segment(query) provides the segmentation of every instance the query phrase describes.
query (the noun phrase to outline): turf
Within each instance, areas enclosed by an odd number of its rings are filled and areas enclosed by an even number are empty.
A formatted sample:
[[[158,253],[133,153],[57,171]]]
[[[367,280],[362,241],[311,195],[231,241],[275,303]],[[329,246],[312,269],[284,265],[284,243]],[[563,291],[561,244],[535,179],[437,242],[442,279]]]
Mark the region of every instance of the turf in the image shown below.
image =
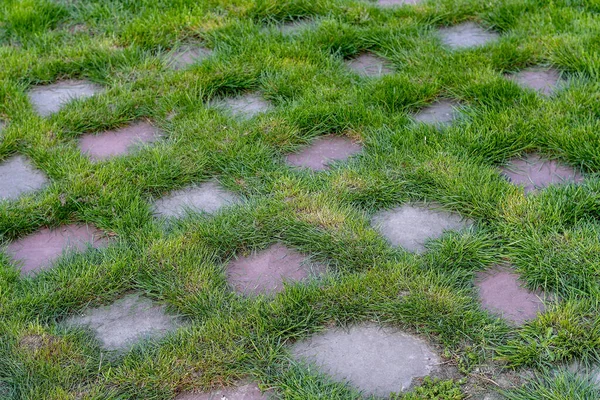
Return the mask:
[[[249,379],[287,399],[359,399],[358,391],[290,358],[290,344],[327,328],[369,321],[397,327],[425,338],[439,351],[454,375],[430,381],[394,398],[479,398],[500,388],[508,399],[596,399],[600,394],[590,377],[600,359],[600,104],[600,3],[596,0],[431,0],[395,8],[357,0],[4,0],[0,8],[0,161],[21,154],[50,180],[42,189],[0,202],[0,239],[3,245],[41,229],[76,223],[93,225],[111,235],[110,247],[64,256],[51,269],[23,278],[5,250],[0,251],[0,397],[10,399],[170,399],[187,390],[206,390]],[[183,327],[160,341],[142,342],[126,353],[108,357],[89,330],[64,325],[70,316],[111,303],[132,293],[141,293],[184,321]],[[247,297],[234,292],[225,280],[228,261],[265,249],[278,242],[328,266],[328,275],[291,285],[275,296]],[[474,221],[474,227],[427,242],[427,251],[419,255],[392,246],[370,224],[373,215],[387,209],[425,201]],[[482,309],[473,283],[476,273],[498,264],[511,264],[531,290],[541,290],[551,299],[544,314],[518,327]],[[554,186],[527,195],[500,174],[500,166],[529,152],[554,159],[583,173],[584,182]],[[184,218],[167,220],[153,217],[153,201],[172,192],[215,179],[242,201],[213,214],[189,212]],[[77,139],[149,120],[162,134],[162,138],[125,156],[94,162],[80,152]],[[330,134],[347,136],[364,147],[362,152],[319,173],[286,165],[286,155],[306,148],[316,137]],[[27,96],[34,87],[66,80],[86,80],[104,89],[93,97],[71,101],[49,117],[40,117]],[[453,49],[443,44],[437,30],[469,21],[498,34],[496,39],[478,47]],[[505,76],[530,67],[551,67],[562,74],[565,85],[548,96],[524,88]],[[414,123],[417,112],[442,98],[457,104],[457,117],[447,126]],[[393,73],[366,78],[353,72],[345,62],[367,51],[382,58]],[[259,96],[270,108],[244,119],[221,106],[231,99],[248,94]],[[210,49],[197,64],[173,68],[173,55],[186,48]],[[587,372],[564,372],[576,360]]]

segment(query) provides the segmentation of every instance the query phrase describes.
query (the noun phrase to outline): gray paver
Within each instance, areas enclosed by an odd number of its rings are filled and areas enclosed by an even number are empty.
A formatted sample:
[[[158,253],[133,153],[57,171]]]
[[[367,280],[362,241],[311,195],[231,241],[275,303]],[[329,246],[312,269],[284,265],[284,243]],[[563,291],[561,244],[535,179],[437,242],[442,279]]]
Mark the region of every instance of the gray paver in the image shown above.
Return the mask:
[[[439,30],[443,43],[452,48],[457,49],[482,46],[500,37],[497,33],[486,30],[473,22],[467,22],[461,24],[449,27],[443,28]]]
[[[235,387],[219,389],[208,393],[184,393],[175,398],[177,400],[252,400],[264,400],[269,399],[267,395],[261,392],[257,385],[254,383],[249,383],[241,385]]]
[[[235,204],[239,202],[238,198],[235,194],[224,189],[216,182],[212,181],[207,181],[198,186],[194,186],[175,191],[157,200],[154,204],[154,212],[156,216],[171,217],[181,217],[185,215],[187,211],[196,212],[214,213],[223,207]]]
[[[221,106],[229,110],[234,116],[246,119],[250,119],[258,114],[265,112],[271,108],[271,104],[267,101],[259,93],[247,93],[234,97],[227,98],[221,102]]]
[[[286,156],[287,163],[292,166],[309,168],[316,171],[327,170],[331,162],[336,161],[343,161],[354,155],[359,154],[362,150],[361,145],[346,137],[331,135],[327,135],[315,139],[311,144],[300,151]]]
[[[100,86],[87,81],[75,80],[65,80],[53,84],[35,87],[30,90],[29,95],[29,99],[38,113],[42,116],[48,116],[59,111],[62,106],[75,99],[82,99],[90,97],[103,90]]]
[[[0,201],[5,200],[12,200],[16,199],[25,193],[33,192],[42,188],[49,182],[44,173],[34,168],[30,162],[23,156],[17,155],[0,162]]]
[[[556,89],[560,87],[562,82],[560,72],[554,69],[548,68],[529,68],[507,76],[507,77],[523,87],[531,89],[545,95],[551,95]]]
[[[425,107],[415,114],[413,118],[417,122],[434,125],[449,125],[456,118],[458,113],[456,109],[458,105],[456,102],[444,99],[435,102]]]
[[[340,381],[346,381],[366,394],[386,397],[392,392],[407,390],[411,385],[413,379],[430,375],[440,363],[439,358],[425,341],[412,335],[390,328],[381,328],[373,324],[367,324],[352,327],[348,330],[334,329],[317,334],[306,340],[295,343],[291,350],[295,358],[316,364],[323,372]]]
[[[376,214],[372,220],[372,225],[382,233],[390,242],[393,246],[402,246],[405,250],[417,253],[421,253],[425,251],[425,244],[427,240],[440,237],[445,231],[460,230],[472,224],[472,221],[464,219],[459,214],[406,204],[390,210],[385,210]]]
[[[208,58],[213,54],[212,50],[199,46],[185,45],[169,53],[166,59],[168,65],[175,70],[179,70],[184,69],[191,65],[199,63]]]
[[[350,60],[346,61],[346,65],[354,72],[364,77],[380,77],[394,72],[388,61],[372,53],[365,52]]]

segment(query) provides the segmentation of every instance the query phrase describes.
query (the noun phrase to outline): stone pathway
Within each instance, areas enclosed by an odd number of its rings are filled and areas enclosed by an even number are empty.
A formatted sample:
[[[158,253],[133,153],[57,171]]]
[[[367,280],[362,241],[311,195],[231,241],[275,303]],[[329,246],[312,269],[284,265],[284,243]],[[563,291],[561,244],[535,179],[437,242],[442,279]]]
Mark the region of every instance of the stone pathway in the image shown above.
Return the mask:
[[[505,176],[514,184],[524,188],[525,193],[529,193],[536,190],[545,188],[550,185],[582,182],[584,178],[582,174],[576,170],[555,160],[549,160],[544,158],[538,154],[528,154],[521,158],[516,158],[509,161],[506,165],[501,168],[501,172]]]
[[[52,229],[44,228],[28,236],[16,240],[9,243],[7,247],[8,254],[21,266],[21,275],[31,275],[41,270],[50,268],[55,260],[65,253],[73,251],[80,252],[89,247],[98,248],[106,246],[108,241],[104,233],[91,225],[71,224]]]
[[[90,159],[95,161],[108,159],[117,156],[127,154],[144,144],[153,142],[159,139],[162,135],[159,130],[147,122],[139,122],[128,126],[99,134],[87,134],[82,136],[79,142],[79,147],[82,153],[86,154]]]
[[[102,88],[98,85],[87,81],[77,80],[65,80],[53,84],[33,87],[29,93],[29,98],[38,114],[45,117],[57,112],[66,104],[73,100],[80,99],[84,99],[92,96],[102,91]]]
[[[44,173],[34,168],[27,158],[20,155],[9,158],[8,160],[0,161],[0,201],[5,200],[15,200],[24,194],[34,192],[43,188],[49,182]]]
[[[389,210],[385,210],[375,214],[372,220],[372,226],[388,239],[391,244],[395,246],[400,246],[409,252],[422,253],[426,250],[425,243],[429,240],[439,238],[445,231],[460,230],[466,228],[473,224],[471,220],[464,219],[458,214],[417,206],[405,204],[406,205]]]
[[[104,349],[110,351],[124,351],[128,350],[141,340],[148,339],[159,339],[180,327],[180,321],[174,316],[167,314],[164,306],[155,304],[149,299],[137,293],[133,293],[125,296],[110,305],[86,310],[83,315],[70,317],[65,321],[65,325],[73,327],[86,327],[92,330]]]
[[[241,257],[233,260],[227,267],[227,280],[238,293],[249,295],[265,294],[270,295],[278,293],[284,290],[284,282],[296,282],[304,280],[324,272],[324,267],[316,263],[311,263],[306,256],[282,244],[277,243],[264,250],[246,257]]]
[[[308,168],[317,171],[329,169],[331,162],[348,160],[348,158],[361,152],[362,146],[346,137],[331,135],[326,135],[316,139],[308,146],[296,153],[286,155],[286,161],[289,165],[297,167]]]
[[[197,186],[193,186],[172,192],[156,201],[153,206],[154,214],[158,216],[179,218],[185,216],[187,212],[202,212],[210,214],[217,212],[224,207],[236,204],[240,201],[237,195],[224,189],[216,181],[208,181]]]
[[[315,335],[306,340],[295,343],[290,349],[295,359],[314,364],[322,371],[336,380],[347,382],[368,395],[386,397],[392,392],[405,391],[411,387],[413,379],[428,376],[440,365],[440,358],[423,340],[415,336],[389,328],[382,328],[373,324],[352,326],[349,330],[333,329]]]

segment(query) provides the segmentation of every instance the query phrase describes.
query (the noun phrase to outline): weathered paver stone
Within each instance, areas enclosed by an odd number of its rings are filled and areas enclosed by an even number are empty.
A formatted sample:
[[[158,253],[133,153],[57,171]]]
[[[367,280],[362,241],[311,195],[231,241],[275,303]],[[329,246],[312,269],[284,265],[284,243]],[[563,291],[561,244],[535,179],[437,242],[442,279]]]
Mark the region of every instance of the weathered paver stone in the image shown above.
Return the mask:
[[[187,45],[179,48],[171,52],[167,57],[166,61],[169,66],[175,70],[180,70],[194,64],[199,63],[208,58],[212,55],[212,50],[203,47]]]
[[[0,162],[0,201],[5,200],[15,200],[23,194],[38,190],[47,184],[48,180],[44,173],[34,168],[28,160],[23,156],[18,155]]]
[[[12,242],[7,247],[8,254],[21,265],[21,274],[26,275],[33,274],[40,270],[50,268],[53,262],[65,252],[70,251],[82,251],[90,246],[94,248],[102,247],[107,245],[108,241],[104,233],[91,225],[75,224],[61,226],[53,229],[44,228],[30,235]]]
[[[402,246],[405,250],[417,253],[421,253],[425,251],[425,244],[427,240],[438,238],[446,231],[459,230],[472,225],[472,221],[463,219],[459,214],[417,206],[405,204],[406,205],[389,210],[385,210],[376,214],[372,220],[372,225],[382,233],[390,242],[393,246]]]
[[[354,72],[364,77],[378,77],[389,74],[394,72],[388,61],[372,53],[365,52],[352,59],[346,61],[346,65]]]
[[[75,99],[81,99],[90,97],[103,90],[100,86],[87,81],[75,80],[67,80],[56,83],[32,88],[29,93],[29,98],[37,112],[42,116],[48,116],[59,111],[62,106]]]
[[[392,7],[406,5],[414,5],[419,3],[423,0],[378,0],[376,5],[383,7]]]
[[[287,35],[291,35],[303,32],[303,31],[308,29],[313,28],[317,25],[314,20],[306,19],[300,19],[278,25],[277,27],[282,34]]]
[[[311,276],[320,274],[324,269],[322,265],[310,263],[306,256],[281,244],[277,243],[264,250],[247,257],[242,257],[234,260],[228,265],[226,273],[229,282],[237,292],[248,295],[265,294],[273,294],[281,292],[284,288],[283,282],[303,281]]]
[[[92,330],[104,349],[111,351],[118,350],[128,350],[137,342],[144,339],[160,339],[170,332],[176,330],[181,324],[177,317],[167,314],[164,306],[156,304],[149,299],[137,293],[132,293],[107,306],[86,310],[82,315],[69,317],[64,323],[68,326],[85,326]]]
[[[435,102],[425,107],[415,114],[413,118],[417,122],[434,125],[449,125],[456,117],[458,113],[456,109],[458,105],[456,102],[444,99]]]
[[[476,278],[476,285],[479,290],[479,295],[482,307],[487,310],[502,317],[516,325],[521,325],[527,321],[535,318],[537,314],[544,311],[544,305],[538,294],[532,292],[523,287],[519,282],[519,275],[507,268],[499,267],[479,273]]]
[[[125,154],[144,144],[155,141],[161,137],[161,133],[157,128],[146,122],[140,122],[122,128],[97,134],[87,134],[82,136],[79,142],[79,149],[92,160],[102,160]]]
[[[523,186],[525,193],[556,184],[577,183],[582,182],[584,178],[582,174],[569,166],[560,163],[555,160],[544,159],[539,154],[528,154],[523,158],[511,159],[508,164],[501,168],[501,173],[505,176],[515,185]]]
[[[216,182],[212,181],[207,181],[198,186],[194,186],[175,191],[157,200],[154,204],[154,211],[155,215],[165,217],[174,217],[178,218],[183,216],[188,212],[203,212],[211,214],[216,212],[223,207],[235,204],[240,201],[235,194],[224,189]]]
[[[254,383],[248,383],[236,387],[219,389],[208,393],[184,393],[176,397],[176,400],[224,400],[222,399],[231,400],[267,400],[268,396],[260,391],[259,387]]]
[[[532,89],[544,95],[550,95],[560,86],[561,80],[561,75],[559,71],[549,68],[529,68],[507,76],[507,77],[523,87]]]
[[[293,345],[291,351],[296,359],[316,364],[325,373],[338,381],[346,381],[368,395],[387,397],[392,392],[407,390],[411,385],[413,379],[427,376],[432,373],[440,362],[439,358],[424,340],[391,328],[382,328],[373,324],[366,324],[352,327],[348,330],[336,329],[329,330]]]
[[[439,30],[443,43],[452,48],[457,49],[482,46],[498,38],[498,34],[484,29],[475,23],[471,22],[467,22],[458,25],[442,28]]]
[[[270,109],[272,105],[267,101],[259,93],[246,93],[238,96],[225,99],[222,103],[223,106],[231,112],[234,116],[246,119],[249,119]]]
[[[289,165],[308,168],[317,171],[328,169],[331,162],[345,160],[354,155],[362,152],[362,146],[346,137],[331,135],[327,135],[315,139],[312,144],[306,147],[299,152],[287,155],[286,160]]]

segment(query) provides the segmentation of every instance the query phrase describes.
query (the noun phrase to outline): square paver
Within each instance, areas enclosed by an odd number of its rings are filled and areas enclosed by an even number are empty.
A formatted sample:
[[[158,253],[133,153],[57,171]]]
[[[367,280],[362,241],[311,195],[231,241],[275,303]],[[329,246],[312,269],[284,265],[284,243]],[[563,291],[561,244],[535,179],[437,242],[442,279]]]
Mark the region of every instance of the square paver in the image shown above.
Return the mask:
[[[35,109],[40,115],[45,117],[57,112],[66,104],[75,99],[82,99],[90,97],[102,91],[102,88],[98,85],[88,81],[76,80],[67,80],[48,85],[34,87],[29,92],[29,98]]]
[[[19,155],[0,162],[0,201],[5,200],[15,200],[23,194],[39,190],[47,184],[48,180],[44,173],[34,168],[27,158]]]
[[[264,400],[268,399],[268,396],[260,390],[258,386],[254,383],[247,383],[245,384],[241,384],[235,387],[219,389],[208,393],[183,393],[175,398],[178,400],[224,400],[222,399],[231,400]]]
[[[267,111],[272,107],[270,102],[264,99],[260,93],[246,93],[238,96],[224,99],[221,103],[221,105],[232,113],[236,117],[246,119],[250,119],[259,114]]]
[[[104,233],[91,225],[77,224],[71,224],[58,227],[53,229],[43,228],[32,234],[23,238],[8,243],[7,252],[21,267],[21,275],[31,275],[41,270],[50,268],[53,262],[66,252],[74,251],[79,252],[84,250],[89,247],[97,248],[106,246],[108,241]]]
[[[208,58],[213,54],[212,50],[204,47],[187,45],[179,48],[169,53],[166,58],[166,62],[172,69],[177,70],[184,69],[191,65],[199,63]]]
[[[150,143],[155,141],[161,137],[161,132],[152,125],[146,122],[140,122],[122,128],[97,134],[87,134],[82,136],[79,142],[79,147],[82,153],[86,154],[91,160],[102,160],[129,153],[145,143]]]
[[[295,359],[315,364],[319,369],[336,380],[346,382],[362,391],[364,394],[387,398],[391,392],[405,391],[411,387],[413,379],[427,376],[436,370],[440,362],[440,358],[425,341],[417,337],[392,328],[382,328],[373,324],[366,324],[352,327],[348,330],[333,329],[317,334],[310,338],[296,343],[290,349]]]
[[[513,74],[507,75],[507,77],[517,83],[522,87],[531,89],[545,95],[550,95],[558,88],[559,88],[562,81],[560,72],[558,70],[549,68],[529,68]]]
[[[440,35],[444,44],[454,49],[468,48],[482,46],[492,41],[496,40],[499,36],[497,33],[483,29],[483,28],[473,22],[467,22],[461,24],[439,29]]]
[[[510,269],[501,267],[496,267],[489,271],[482,272],[477,275],[476,282],[482,307],[487,310],[504,318],[514,324],[521,325],[527,321],[535,318],[537,314],[544,311],[544,304],[539,295],[528,290],[519,283],[519,276]]]
[[[525,194],[551,185],[582,182],[584,178],[580,172],[569,166],[558,162],[559,161],[544,159],[540,154],[528,154],[523,158],[518,158],[510,160],[507,165],[501,168],[502,174],[509,179],[512,183],[524,187]]]
[[[315,139],[312,144],[306,147],[299,152],[287,155],[286,160],[288,164],[293,166],[312,169],[312,170],[319,171],[328,169],[331,162],[345,160],[354,155],[362,152],[362,146],[346,137],[331,135],[327,135]]]
[[[425,107],[415,114],[412,118],[417,122],[433,125],[438,125],[442,126],[451,124],[453,120],[457,117],[458,113],[457,108],[459,103],[449,100],[439,100]]]
[[[175,191],[159,199],[155,202],[153,207],[155,215],[165,217],[173,217],[177,218],[185,216],[187,212],[202,212],[212,214],[224,207],[239,203],[239,199],[237,195],[224,189],[217,182],[211,181],[207,181],[198,186],[194,186]]]
[[[387,238],[392,245],[403,247],[405,250],[417,253],[421,253],[425,251],[425,244],[428,240],[438,238],[443,235],[446,231],[461,230],[473,224],[471,220],[465,219],[458,214],[439,210],[406,204],[400,207],[380,212],[375,215],[372,220],[372,225],[377,229]]]
[[[419,3],[423,0],[378,0],[377,5],[381,7],[394,7],[406,5],[414,5]]]
[[[394,72],[389,62],[381,57],[369,52],[365,52],[352,59],[346,61],[346,66],[359,75],[365,77],[380,77]]]
[[[86,310],[82,315],[69,317],[64,323],[68,326],[79,326],[86,327],[92,330],[104,349],[111,351],[126,351],[142,339],[159,339],[178,328],[181,324],[178,318],[165,312],[165,307],[155,303],[149,299],[137,293],[133,293],[125,296],[110,305]]]
[[[243,257],[233,260],[227,267],[227,279],[237,292],[248,295],[266,294],[270,295],[281,292],[284,288],[284,282],[294,282],[301,281],[324,272],[324,266],[310,262],[306,256],[282,244],[277,243],[264,250],[247,257]]]

